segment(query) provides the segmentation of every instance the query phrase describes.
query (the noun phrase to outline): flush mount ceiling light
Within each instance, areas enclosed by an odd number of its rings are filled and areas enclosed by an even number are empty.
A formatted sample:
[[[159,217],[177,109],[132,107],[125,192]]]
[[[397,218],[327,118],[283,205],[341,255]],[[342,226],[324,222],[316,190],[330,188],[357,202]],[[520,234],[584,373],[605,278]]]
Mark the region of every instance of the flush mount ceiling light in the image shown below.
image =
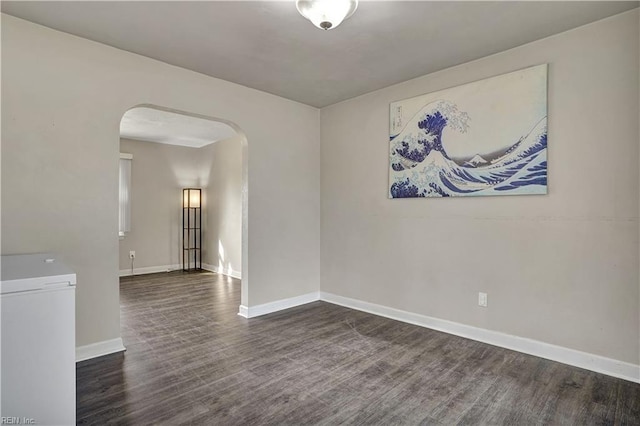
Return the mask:
[[[336,27],[355,12],[358,4],[358,0],[296,0],[296,6],[298,10],[304,17],[308,19],[317,27],[324,30],[328,30]]]

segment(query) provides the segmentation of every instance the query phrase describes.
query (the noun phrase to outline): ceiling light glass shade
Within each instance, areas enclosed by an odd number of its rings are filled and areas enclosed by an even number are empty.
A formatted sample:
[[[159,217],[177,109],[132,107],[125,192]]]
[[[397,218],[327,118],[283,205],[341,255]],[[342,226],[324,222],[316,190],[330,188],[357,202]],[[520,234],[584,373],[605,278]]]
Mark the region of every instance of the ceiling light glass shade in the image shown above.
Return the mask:
[[[317,27],[324,30],[335,28],[342,22],[354,13],[358,5],[358,0],[296,0],[296,6],[299,12],[313,23]]]

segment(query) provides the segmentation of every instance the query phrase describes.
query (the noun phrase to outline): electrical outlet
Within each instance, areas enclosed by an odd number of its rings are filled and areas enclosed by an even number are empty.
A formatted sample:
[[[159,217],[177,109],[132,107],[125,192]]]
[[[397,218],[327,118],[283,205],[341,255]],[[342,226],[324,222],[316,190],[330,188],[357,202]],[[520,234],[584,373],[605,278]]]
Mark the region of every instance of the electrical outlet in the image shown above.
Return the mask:
[[[135,259],[136,254],[135,251],[134,252],[133,250],[129,252],[129,255],[130,259]]]
[[[482,307],[487,307],[488,305],[488,297],[487,293],[479,292],[478,297],[478,305]]]

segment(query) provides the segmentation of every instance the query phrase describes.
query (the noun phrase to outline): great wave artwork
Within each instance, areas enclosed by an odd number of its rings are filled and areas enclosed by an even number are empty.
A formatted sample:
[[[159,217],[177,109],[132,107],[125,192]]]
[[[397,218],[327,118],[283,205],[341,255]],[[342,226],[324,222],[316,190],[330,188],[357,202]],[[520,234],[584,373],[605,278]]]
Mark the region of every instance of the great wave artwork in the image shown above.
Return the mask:
[[[390,107],[390,141],[389,198],[547,194],[547,65],[543,64],[507,74],[392,103]]]

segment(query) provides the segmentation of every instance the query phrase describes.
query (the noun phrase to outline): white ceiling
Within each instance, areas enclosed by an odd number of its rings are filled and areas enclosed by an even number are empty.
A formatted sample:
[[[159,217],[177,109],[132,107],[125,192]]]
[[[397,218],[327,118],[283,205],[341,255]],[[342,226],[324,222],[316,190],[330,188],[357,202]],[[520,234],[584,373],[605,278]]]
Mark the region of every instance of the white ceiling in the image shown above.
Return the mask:
[[[138,107],[128,110],[124,115],[120,124],[120,136],[123,138],[198,148],[215,142],[233,137],[236,133],[230,126],[225,123],[188,116],[146,107]]]
[[[294,0],[282,1],[209,1],[183,2],[129,1],[43,2],[1,1],[2,12],[50,27],[168,63],[271,93],[317,107],[325,106],[403,81],[502,51],[637,7],[639,2],[589,1],[513,2],[509,1],[489,2],[361,1],[354,15],[334,30],[324,31],[317,29],[297,12]]]

